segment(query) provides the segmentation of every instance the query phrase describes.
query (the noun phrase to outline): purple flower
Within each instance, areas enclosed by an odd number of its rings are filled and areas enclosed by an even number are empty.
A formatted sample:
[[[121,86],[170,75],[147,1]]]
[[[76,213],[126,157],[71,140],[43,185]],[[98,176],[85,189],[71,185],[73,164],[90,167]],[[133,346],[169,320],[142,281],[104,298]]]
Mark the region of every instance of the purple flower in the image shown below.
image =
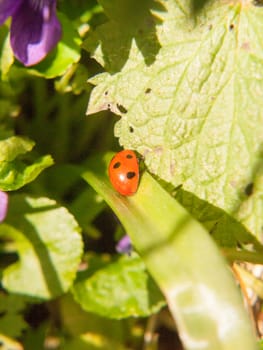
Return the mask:
[[[7,193],[0,191],[0,222],[2,222],[5,218],[7,213],[8,203],[8,197]]]
[[[39,62],[54,48],[61,37],[62,32],[60,23],[56,15],[56,0],[0,0],[0,26],[10,16],[12,17],[11,30],[11,46],[16,58],[26,66],[31,66],[36,64]]]
[[[128,235],[124,235],[117,244],[116,247],[116,251],[119,253],[126,254],[130,255],[132,250],[132,246],[130,238]]]

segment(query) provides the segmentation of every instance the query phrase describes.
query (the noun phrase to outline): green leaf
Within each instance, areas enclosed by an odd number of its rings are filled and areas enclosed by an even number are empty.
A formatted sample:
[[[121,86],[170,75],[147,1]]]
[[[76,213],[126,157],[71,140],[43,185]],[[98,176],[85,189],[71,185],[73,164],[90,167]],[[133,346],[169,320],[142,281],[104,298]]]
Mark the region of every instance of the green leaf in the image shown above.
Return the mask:
[[[93,90],[87,111],[88,115],[107,108],[121,116],[115,128],[115,134],[124,148],[134,149],[143,155],[147,168],[154,174],[175,186],[182,185],[184,189],[233,215],[242,203],[246,186],[253,182],[262,161],[263,127],[263,85],[262,34],[263,30],[262,9],[249,2],[245,6],[240,2],[231,3],[227,2],[208,1],[198,14],[192,14],[192,1],[146,1],[141,5],[137,4],[133,6],[142,9],[142,17],[138,9],[138,20],[129,21],[129,30],[119,30],[125,18],[117,15],[132,3],[128,0],[124,1],[117,0],[112,2],[101,1],[109,17],[109,22],[99,27],[86,43],[86,47],[97,61],[103,65],[110,74],[106,73],[91,80],[92,83],[98,84]],[[148,49],[150,37],[153,45]],[[262,214],[259,222],[262,228]],[[114,10],[120,8],[115,16]],[[262,195],[260,201],[262,209]]]
[[[26,307],[26,299],[20,296],[16,295],[10,295],[0,294],[0,311],[1,315],[0,322],[0,327],[1,333],[7,336],[15,338],[21,336],[22,332],[28,327],[27,323],[24,321],[23,316],[19,313]]]
[[[8,191],[15,190],[34,180],[42,171],[53,164],[53,159],[48,155],[39,158],[35,160],[33,164],[29,165],[22,161],[17,159],[11,162],[0,162],[0,189],[4,191]]]
[[[22,335],[22,333],[28,326],[24,320],[22,315],[16,314],[6,314],[0,318],[0,327],[1,333],[7,335],[5,336],[14,337],[18,337]]]
[[[189,212],[196,219],[206,227],[206,228],[221,247],[232,247],[250,245],[250,250],[257,251],[262,254],[263,250],[263,246],[240,222],[236,220],[221,209],[209,204],[205,201],[200,199],[189,192],[185,191],[181,188],[176,191],[175,197]],[[259,264],[263,261],[261,258],[258,262]]]
[[[9,162],[13,161],[16,157],[22,154],[24,154],[30,151],[31,151],[35,144],[34,142],[30,140],[23,137],[15,136],[13,136],[1,141],[0,142],[0,147],[1,151],[0,156],[0,163],[6,161],[4,162]]]
[[[102,317],[98,315],[84,311],[78,303],[74,301],[73,297],[70,293],[60,298],[59,304],[60,314],[61,314],[62,326],[70,337],[75,337],[87,333],[93,333],[100,334],[110,339],[124,343],[128,333],[136,321],[136,319],[127,319],[121,321]]]
[[[10,35],[7,27],[5,26],[1,26],[0,33],[0,40],[3,44],[1,48],[1,53],[2,51],[1,58],[0,68],[2,79],[5,80],[10,68],[14,62],[14,58],[10,43]]]
[[[26,138],[18,136],[11,136],[0,141],[0,147],[1,151],[0,156],[0,190],[6,191],[15,190],[34,180],[43,170],[53,164],[53,159],[49,155],[41,157],[37,159],[32,159],[28,158],[22,156],[31,151],[34,146],[34,142]]]
[[[244,308],[239,292],[227,265],[207,231],[174,199],[146,172],[142,175],[138,191],[134,196],[124,197],[115,192],[110,185],[106,174],[111,155],[109,155],[103,159],[95,158],[90,160],[83,174],[83,178],[98,192],[113,209],[129,234],[136,249],[144,261],[146,266],[165,296],[171,312],[175,320],[181,338],[186,349],[191,350],[197,349],[230,350],[234,349],[245,350],[256,349],[256,343],[250,322]]]
[[[82,243],[78,226],[72,215],[63,207],[58,206],[56,202],[47,198],[33,198],[21,195],[10,196],[8,215],[4,224],[0,224],[0,236],[7,237],[13,239],[16,243],[19,260],[5,269],[3,273],[3,284],[5,288],[14,293],[18,293],[44,299],[48,299],[56,297],[69,289],[74,279],[80,260],[82,252]]]
[[[147,316],[157,311],[165,305],[162,295],[157,287],[145,270],[145,265],[137,255],[129,257],[122,257],[117,261],[106,265],[105,267],[99,268],[91,273],[88,268],[86,273],[79,273],[79,280],[74,284],[73,291],[74,298],[85,310],[107,317],[118,319],[133,316]],[[92,270],[92,260],[89,264]]]
[[[26,298],[19,295],[12,295],[0,294],[0,313],[2,313],[6,312],[15,314],[20,312],[25,308],[27,300]]]
[[[258,240],[262,241],[263,214],[263,163],[256,169],[253,181],[247,186],[246,191],[247,196],[238,210],[237,215],[238,219],[247,227],[249,228],[251,232],[254,232]]]
[[[127,0],[123,1],[117,0],[109,2],[104,0],[100,0],[100,2],[111,21],[102,25],[97,27],[93,35],[89,37],[84,44],[84,48],[88,49],[93,54],[95,59],[101,64],[105,66],[106,70],[115,73],[122,69],[130,58],[138,61],[142,56],[136,58],[136,50],[134,50],[133,40],[141,51],[146,65],[152,64],[161,46],[156,35],[156,30],[154,20],[153,9],[165,10],[165,6],[160,2],[158,3],[151,0],[144,0],[139,3],[132,0]]]
[[[15,340],[3,335],[4,334],[0,334],[0,342],[1,344],[3,349],[14,350],[23,350],[23,347],[19,342],[15,341]]]
[[[76,349],[78,350],[83,346],[85,350],[93,349],[124,349],[122,344],[129,343],[128,349],[135,349],[140,348],[135,344],[141,344],[141,338],[143,334],[145,325],[140,319],[133,318],[125,319],[121,321],[102,317],[95,314],[84,311],[79,304],[74,301],[72,295],[68,294],[59,299],[59,308],[61,317],[62,327],[67,336],[65,338],[63,344],[65,344],[65,349]]]

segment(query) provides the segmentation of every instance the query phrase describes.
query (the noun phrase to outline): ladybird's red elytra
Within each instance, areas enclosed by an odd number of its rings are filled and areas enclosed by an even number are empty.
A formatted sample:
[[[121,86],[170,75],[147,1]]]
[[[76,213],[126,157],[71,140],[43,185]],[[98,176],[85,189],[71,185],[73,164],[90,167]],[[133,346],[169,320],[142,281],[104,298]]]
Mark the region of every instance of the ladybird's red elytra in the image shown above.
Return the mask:
[[[108,168],[109,176],[111,182],[116,191],[125,196],[129,196],[134,194],[137,190],[139,182],[139,165],[138,160],[135,153],[131,150],[124,150],[117,153],[112,159],[110,163]]]

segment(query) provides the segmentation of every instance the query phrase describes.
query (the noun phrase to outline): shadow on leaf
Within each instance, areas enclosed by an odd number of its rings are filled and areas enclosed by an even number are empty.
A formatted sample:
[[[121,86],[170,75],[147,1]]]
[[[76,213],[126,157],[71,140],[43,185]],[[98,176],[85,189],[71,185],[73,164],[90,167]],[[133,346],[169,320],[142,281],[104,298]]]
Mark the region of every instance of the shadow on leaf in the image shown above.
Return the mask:
[[[263,251],[263,247],[259,241],[239,222],[234,218],[221,209],[212,205],[196,196],[192,193],[186,191],[181,188],[176,192],[175,198],[188,210],[190,214],[206,228],[221,247],[235,247],[239,245],[244,246],[242,245],[252,244],[254,251]]]
[[[211,0],[191,0],[191,4],[192,14],[195,16],[199,14],[206,5],[207,4],[213,1]]]
[[[0,231],[0,234],[10,238],[15,241],[19,257],[18,261],[7,268],[4,272],[4,286],[9,290],[16,291],[23,294],[46,299],[52,298],[61,294],[65,288],[65,279],[58,275],[65,273],[64,268],[65,262],[63,257],[65,254],[66,244],[61,239],[61,234],[59,226],[61,223],[61,215],[60,208],[55,202],[43,199],[39,201],[22,195],[10,196],[10,204],[7,218]],[[58,217],[58,224],[54,223],[54,217]]]
[[[161,23],[161,19],[152,13],[152,11],[166,11],[162,5],[157,3],[152,0],[144,0],[140,2],[132,0],[124,0],[126,1],[117,0],[110,2],[103,0],[99,0],[100,4],[103,6],[104,10],[110,21],[98,27],[91,37],[85,42],[84,47],[93,53],[101,45],[105,69],[111,73],[116,73],[122,69],[129,57],[133,40],[135,41],[138,48],[144,58],[145,64],[148,66],[153,63],[161,47],[157,37],[156,26]]]

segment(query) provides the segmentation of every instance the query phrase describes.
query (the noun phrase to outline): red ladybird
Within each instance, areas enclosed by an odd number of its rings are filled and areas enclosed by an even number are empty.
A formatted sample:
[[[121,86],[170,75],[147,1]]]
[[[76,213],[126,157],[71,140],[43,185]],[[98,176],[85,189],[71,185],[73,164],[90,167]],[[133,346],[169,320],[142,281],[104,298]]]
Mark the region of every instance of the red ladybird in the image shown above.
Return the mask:
[[[139,180],[139,166],[138,161],[136,155],[133,151],[129,150],[124,150],[117,153],[112,159],[109,165],[108,172],[109,170],[109,177],[112,184],[116,191],[125,196],[133,195],[137,191]]]

